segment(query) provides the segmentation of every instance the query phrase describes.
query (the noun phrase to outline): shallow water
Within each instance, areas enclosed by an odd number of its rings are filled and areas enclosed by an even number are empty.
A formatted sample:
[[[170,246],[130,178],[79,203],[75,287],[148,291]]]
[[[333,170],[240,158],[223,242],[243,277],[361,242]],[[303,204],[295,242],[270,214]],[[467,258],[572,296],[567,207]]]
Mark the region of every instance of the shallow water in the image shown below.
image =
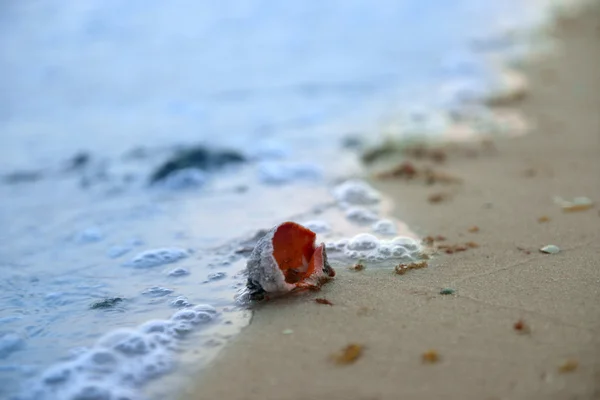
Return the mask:
[[[38,170],[41,178],[31,182],[0,184],[0,271],[0,397],[16,396],[24,382],[40,383],[40,372],[62,360],[73,360],[105,334],[119,328],[134,328],[152,319],[167,319],[178,310],[171,302],[184,295],[190,303],[214,305],[219,315],[211,323],[195,325],[169,354],[174,364],[165,385],[144,386],[145,378],[132,383],[101,377],[100,384],[123,384],[129,396],[168,397],[177,377],[189,376],[249,321],[249,313],[234,306],[233,297],[243,279],[238,275],[245,261],[234,251],[258,229],[268,228],[284,219],[325,221],[332,225],[332,239],[370,230],[370,225],[349,224],[332,205],[331,189],[337,179],[360,172],[354,153],[341,145],[347,135],[369,136],[380,123],[403,108],[440,106],[439,87],[466,77],[485,87],[492,79],[479,55],[482,45],[512,51],[514,43],[497,33],[535,21],[539,14],[511,0],[496,6],[474,0],[386,1],[319,1],[286,2],[251,0],[237,2],[79,1],[37,1],[0,3],[0,106],[1,174]],[[200,187],[181,191],[147,186],[151,171],[171,154],[174,147],[198,142],[237,149],[251,159],[249,164],[209,174]],[[132,267],[131,260],[144,251],[168,248],[181,259],[145,268]],[[66,162],[81,150],[89,153],[92,161],[81,170],[65,171]],[[125,299],[110,310],[91,310],[91,303],[115,295]],[[396,221],[400,235],[415,235]],[[180,277],[168,275],[175,268],[185,268]],[[65,391],[59,397],[75,398],[75,392]],[[383,205],[378,217],[387,214]]]

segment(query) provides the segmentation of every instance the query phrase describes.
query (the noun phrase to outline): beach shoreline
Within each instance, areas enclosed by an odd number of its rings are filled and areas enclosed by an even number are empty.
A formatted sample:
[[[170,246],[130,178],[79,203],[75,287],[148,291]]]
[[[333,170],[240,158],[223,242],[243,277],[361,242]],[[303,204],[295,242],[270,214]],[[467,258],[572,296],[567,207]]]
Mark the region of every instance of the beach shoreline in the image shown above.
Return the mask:
[[[339,271],[335,281],[318,292],[257,306],[251,325],[231,342],[183,394],[183,399],[368,399],[429,398],[474,399],[600,399],[600,302],[599,233],[600,119],[600,7],[594,4],[578,16],[559,19],[553,31],[559,45],[556,51],[524,67],[530,83],[529,93],[509,106],[524,112],[534,129],[523,137],[495,140],[492,147],[453,152],[437,168],[463,181],[459,184],[433,184],[397,179],[373,181],[374,186],[395,201],[394,215],[422,236],[445,236],[437,245],[460,246],[473,241],[477,247],[447,255],[443,246],[429,262],[429,267],[397,276],[391,270]],[[351,365],[340,366],[330,361],[330,355],[352,343],[365,346],[361,356]],[[556,195],[568,199],[584,195],[597,203],[592,209],[566,213],[555,201]],[[538,249],[551,244],[562,249],[558,254],[543,254]],[[438,354],[438,362],[423,363],[423,354]],[[314,303],[316,297],[327,298],[333,306]],[[435,194],[443,194],[439,202],[428,201]],[[439,293],[446,287],[452,294]]]

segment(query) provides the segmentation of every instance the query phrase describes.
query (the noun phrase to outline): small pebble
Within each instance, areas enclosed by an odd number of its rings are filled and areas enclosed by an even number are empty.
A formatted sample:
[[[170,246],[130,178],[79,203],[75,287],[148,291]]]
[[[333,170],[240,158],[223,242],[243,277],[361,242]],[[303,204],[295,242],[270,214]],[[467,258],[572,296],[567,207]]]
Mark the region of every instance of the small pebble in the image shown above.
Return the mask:
[[[435,350],[430,350],[422,354],[422,362],[425,363],[432,364],[436,363],[440,361],[440,357],[437,351]]]
[[[559,367],[559,372],[564,373],[569,373],[574,371],[578,368],[579,364],[576,360],[567,360],[560,366]]]
[[[546,245],[540,249],[540,252],[547,254],[556,254],[560,252],[560,248],[558,246],[552,245]]]

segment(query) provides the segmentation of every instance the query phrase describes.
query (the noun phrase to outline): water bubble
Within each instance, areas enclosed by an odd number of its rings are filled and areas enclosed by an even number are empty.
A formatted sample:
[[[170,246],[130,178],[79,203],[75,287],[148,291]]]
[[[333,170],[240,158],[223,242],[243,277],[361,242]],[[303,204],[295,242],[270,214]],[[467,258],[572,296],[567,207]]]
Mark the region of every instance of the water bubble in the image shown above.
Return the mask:
[[[192,306],[192,305],[187,298],[183,296],[180,296],[178,297],[172,301],[170,303],[171,306],[179,308],[188,307]]]
[[[162,265],[176,262],[186,257],[190,254],[187,250],[179,248],[160,248],[158,249],[150,250],[140,253],[133,258],[133,259],[127,264],[136,268],[149,268]]]
[[[99,228],[95,227],[90,227],[75,235],[74,240],[77,243],[81,244],[92,243],[100,241],[104,238],[104,234]]]
[[[57,385],[62,384],[69,380],[73,374],[72,365],[70,364],[59,364],[48,369],[42,376],[42,382],[48,385]]]
[[[347,219],[355,223],[363,225],[372,223],[378,220],[377,214],[373,211],[363,207],[352,207],[347,209],[345,214]]]
[[[176,321],[180,320],[187,321],[194,321],[197,313],[193,310],[181,310],[174,314],[171,318],[172,320]]]
[[[380,244],[378,239],[374,236],[366,233],[362,233],[357,235],[350,240],[347,246],[347,250],[363,251],[374,250],[378,248]]]
[[[360,180],[349,180],[337,186],[333,190],[333,194],[337,201],[340,202],[357,205],[369,205],[378,203],[380,200],[380,195],[378,192],[365,182]]]
[[[147,289],[142,292],[142,294],[147,296],[154,297],[163,297],[172,293],[174,293],[172,289],[165,288],[163,287],[155,286]]]
[[[374,224],[372,228],[374,232],[383,235],[394,236],[397,232],[396,225],[393,221],[384,219],[378,221]]]
[[[94,349],[80,359],[78,360],[78,364],[86,370],[88,371],[105,374],[109,374],[116,370],[119,361],[116,354],[106,349]]]
[[[207,280],[204,282],[218,281],[223,279],[226,278],[227,274],[224,272],[214,272],[216,273],[211,273],[207,276]]]
[[[402,247],[408,251],[413,252],[417,251],[421,249],[421,247],[420,243],[416,240],[412,238],[406,237],[397,237],[393,239],[391,243],[396,247]]]
[[[202,304],[195,306],[193,309],[196,311],[200,312],[204,312],[215,315],[217,314],[217,309],[214,307],[210,305],[206,304]]]
[[[152,350],[155,346],[147,341],[145,336],[140,334],[136,334],[128,337],[122,340],[114,346],[115,350],[123,354],[133,356],[146,354]]]
[[[155,333],[172,334],[174,325],[172,321],[166,320],[152,320],[148,321],[140,326],[140,331],[144,333]]]
[[[187,309],[176,312],[171,318],[173,321],[178,322],[182,321],[189,322],[193,324],[197,324],[211,322],[214,318],[215,314],[205,311],[200,311],[194,310]]]
[[[337,248],[336,242],[326,242],[325,244],[325,248],[327,252],[331,252],[338,251],[340,250]]]
[[[168,276],[175,277],[179,277],[186,276],[190,274],[190,272],[188,269],[184,268],[176,268],[168,272]]]
[[[301,224],[307,228],[316,233],[326,233],[330,231],[331,227],[327,222],[319,220],[312,220]]]

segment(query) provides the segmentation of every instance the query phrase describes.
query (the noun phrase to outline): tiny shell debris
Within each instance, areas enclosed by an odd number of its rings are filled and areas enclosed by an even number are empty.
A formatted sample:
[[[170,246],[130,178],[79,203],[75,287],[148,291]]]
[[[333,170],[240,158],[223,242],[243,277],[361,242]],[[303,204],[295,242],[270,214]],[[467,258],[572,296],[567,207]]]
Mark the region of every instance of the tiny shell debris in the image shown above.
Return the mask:
[[[526,322],[521,319],[514,323],[513,328],[513,329],[519,333],[523,334],[527,334],[531,332],[529,325],[525,323]]]
[[[434,193],[428,196],[428,202],[434,204],[442,202],[448,199],[449,199],[450,196],[446,193]]]
[[[590,199],[586,197],[577,197],[572,200],[568,201],[561,198],[555,198],[555,202],[560,205],[564,212],[573,212],[584,211],[593,208],[594,202]]]
[[[422,239],[422,244],[426,246],[431,246],[433,245],[435,241],[434,237],[430,236],[427,236]]]
[[[559,366],[558,370],[562,373],[568,373],[573,372],[577,369],[579,365],[578,361],[574,360],[568,360],[563,363],[563,364]]]
[[[436,363],[440,361],[440,357],[438,352],[435,350],[429,350],[425,352],[424,352],[421,357],[422,358],[422,362],[426,364],[432,364]]]
[[[550,221],[550,218],[549,217],[544,215],[545,216],[541,216],[538,218],[538,222],[541,223],[545,223]]]
[[[330,301],[324,298],[316,298],[315,301],[316,303],[324,305],[328,305],[333,306],[333,303]]]
[[[431,185],[436,183],[451,184],[458,184],[462,183],[462,179],[452,175],[444,172],[436,171],[429,169],[425,169],[424,173],[425,179],[426,184]]]
[[[480,231],[480,228],[477,226],[473,226],[468,229],[468,231],[471,233],[476,233]]]
[[[404,178],[409,180],[414,178],[417,174],[417,169],[412,163],[408,162],[404,162],[389,170],[378,173],[376,178],[383,179],[400,178]]]
[[[540,247],[540,252],[547,254],[556,254],[560,252],[560,248],[558,246],[552,245],[547,245],[541,248]]]
[[[332,358],[335,363],[339,365],[347,365],[352,364],[358,360],[361,356],[363,352],[363,345],[357,344],[348,344],[345,348],[338,352],[333,354]]]
[[[442,251],[447,254],[453,254],[455,253],[467,251],[469,249],[478,248],[479,244],[475,242],[471,241],[470,241],[463,244],[442,244],[437,246],[437,249]]]
[[[350,267],[348,268],[352,271],[363,271],[365,268],[364,264],[360,262],[357,263]]]
[[[531,251],[523,247],[519,246],[518,245],[517,249],[522,252],[529,255],[530,253],[531,255]]]
[[[395,273],[399,275],[403,275],[409,270],[417,269],[421,269],[427,267],[428,263],[424,261],[420,262],[405,264],[401,264],[397,265],[394,269]]]
[[[421,169],[416,167],[411,162],[404,162],[388,170],[379,172],[375,177],[382,180],[389,179],[400,179],[411,180],[419,178],[428,185],[432,185],[436,183],[451,184],[461,183],[462,179],[444,172],[434,170],[428,167],[425,167]]]
[[[537,175],[537,171],[536,169],[532,167],[533,168],[527,168],[527,169],[523,171],[523,176],[528,177],[533,177]]]
[[[442,295],[451,295],[455,293],[455,289],[449,288],[444,288],[440,290],[439,294]]]

